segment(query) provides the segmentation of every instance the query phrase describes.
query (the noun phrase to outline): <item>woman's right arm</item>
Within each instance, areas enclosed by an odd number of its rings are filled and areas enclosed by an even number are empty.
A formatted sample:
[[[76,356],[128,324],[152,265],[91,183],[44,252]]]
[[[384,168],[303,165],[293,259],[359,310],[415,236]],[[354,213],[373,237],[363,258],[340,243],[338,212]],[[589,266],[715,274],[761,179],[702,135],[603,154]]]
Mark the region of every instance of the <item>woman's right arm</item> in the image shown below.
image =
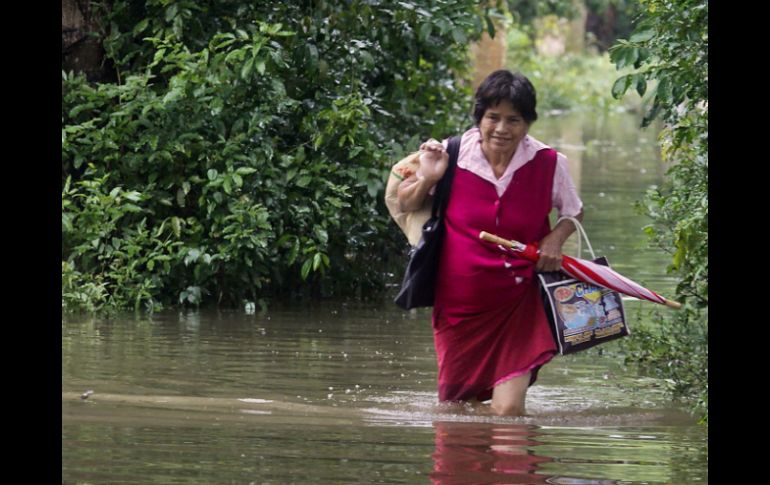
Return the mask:
[[[407,178],[399,185],[397,194],[399,207],[402,212],[416,211],[421,208],[431,189],[436,185],[443,175],[448,165],[448,155],[443,145],[435,140],[429,140],[420,147],[419,168],[416,173]]]

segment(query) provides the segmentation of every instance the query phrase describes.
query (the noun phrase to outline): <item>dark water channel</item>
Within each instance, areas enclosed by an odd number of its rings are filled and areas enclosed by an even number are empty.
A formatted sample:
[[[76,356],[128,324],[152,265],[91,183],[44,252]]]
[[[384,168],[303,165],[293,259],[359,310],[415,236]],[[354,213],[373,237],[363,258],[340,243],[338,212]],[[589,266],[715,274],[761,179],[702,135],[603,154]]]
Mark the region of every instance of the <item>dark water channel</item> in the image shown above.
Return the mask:
[[[428,310],[401,312],[384,297],[381,301],[362,303],[329,302],[273,307],[266,313],[169,311],[143,318],[71,319],[62,322],[62,471],[64,483],[270,483],[420,483],[681,484],[707,482],[707,430],[665,398],[662,381],[639,377],[617,357],[590,352],[556,359],[545,367],[529,394],[527,418],[492,417],[471,409],[453,409],[436,406],[435,362]],[[606,254],[616,268],[662,292],[674,285],[665,275],[666,256],[642,248],[644,220],[630,206],[649,185],[661,183],[652,132],[642,142],[629,115],[615,115],[610,120],[542,119],[532,133],[580,160],[579,184],[586,207],[586,228],[597,253]],[[642,319],[641,302],[626,302],[628,313]],[[86,389],[95,391],[86,400],[80,397]]]

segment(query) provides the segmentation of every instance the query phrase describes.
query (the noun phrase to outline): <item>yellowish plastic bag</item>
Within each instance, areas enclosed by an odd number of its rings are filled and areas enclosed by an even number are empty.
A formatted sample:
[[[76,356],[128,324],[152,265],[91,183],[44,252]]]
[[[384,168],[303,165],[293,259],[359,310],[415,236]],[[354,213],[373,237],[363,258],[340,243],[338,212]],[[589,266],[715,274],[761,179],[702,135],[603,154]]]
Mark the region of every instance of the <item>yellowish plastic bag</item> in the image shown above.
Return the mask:
[[[433,196],[428,196],[420,209],[416,211],[406,212],[400,211],[397,197],[398,187],[401,182],[416,172],[419,167],[419,151],[402,159],[393,166],[389,175],[385,193],[385,204],[391,216],[405,235],[412,246],[416,246],[421,238],[423,225],[430,219],[433,200]]]

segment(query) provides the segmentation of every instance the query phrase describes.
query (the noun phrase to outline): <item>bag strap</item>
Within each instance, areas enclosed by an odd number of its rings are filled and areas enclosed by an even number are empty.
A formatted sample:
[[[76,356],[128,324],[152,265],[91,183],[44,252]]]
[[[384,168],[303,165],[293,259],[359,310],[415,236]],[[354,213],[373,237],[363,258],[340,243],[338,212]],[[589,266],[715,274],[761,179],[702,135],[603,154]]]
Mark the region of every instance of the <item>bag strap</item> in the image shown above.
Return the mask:
[[[437,184],[431,212],[433,218],[444,214],[448,205],[450,192],[453,179],[459,155],[461,136],[454,136],[449,139],[447,149],[449,157],[447,170]]]
[[[563,220],[569,220],[574,224],[576,228],[579,233],[578,240],[578,244],[577,257],[581,257],[581,239],[585,239],[587,245],[592,259],[596,258],[594,251],[591,245],[586,233],[581,224],[580,221],[573,217],[569,216],[562,216],[557,220],[556,225]]]

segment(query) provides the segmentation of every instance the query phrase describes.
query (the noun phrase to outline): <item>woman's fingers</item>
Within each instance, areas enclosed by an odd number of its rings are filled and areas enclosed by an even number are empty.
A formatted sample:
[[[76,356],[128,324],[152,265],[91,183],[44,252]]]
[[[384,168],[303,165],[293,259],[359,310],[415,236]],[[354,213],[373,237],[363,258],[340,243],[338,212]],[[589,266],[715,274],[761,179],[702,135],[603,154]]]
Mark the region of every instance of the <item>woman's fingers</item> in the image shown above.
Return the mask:
[[[420,151],[446,151],[442,143],[434,139],[429,139],[429,140],[420,145]]]
[[[561,267],[561,263],[562,259],[560,255],[558,256],[547,254],[541,254],[536,265],[536,270],[542,272],[558,271]]]

